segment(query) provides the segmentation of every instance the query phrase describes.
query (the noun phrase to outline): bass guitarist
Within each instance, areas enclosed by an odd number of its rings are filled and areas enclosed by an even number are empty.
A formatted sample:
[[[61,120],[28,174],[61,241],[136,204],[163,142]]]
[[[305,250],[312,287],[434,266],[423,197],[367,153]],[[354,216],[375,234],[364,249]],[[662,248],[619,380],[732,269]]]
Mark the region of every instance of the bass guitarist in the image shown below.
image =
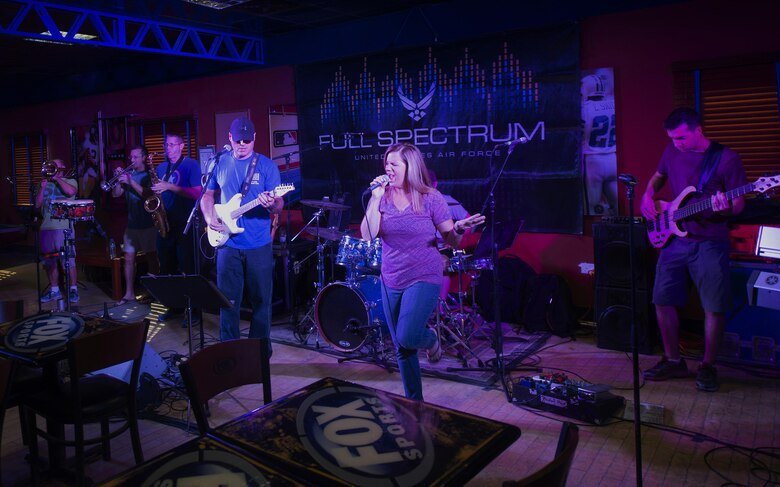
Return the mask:
[[[656,381],[688,377],[688,370],[679,348],[679,308],[684,307],[688,293],[688,276],[696,287],[704,310],[705,352],[696,377],[696,389],[714,392],[719,386],[717,371],[713,365],[717,355],[731,303],[729,260],[729,233],[727,217],[742,212],[745,203],[741,196],[728,200],[724,192],[745,184],[746,175],[738,153],[711,140],[704,135],[699,114],[693,109],[684,107],[673,110],[663,123],[671,142],[667,146],[641,200],[641,212],[650,222],[657,218],[659,206],[654,197],[667,181],[675,198],[691,185],[710,199],[711,211],[703,212],[700,217],[683,223],[688,235],[675,237],[661,250],[657,265],[653,296],[665,354],[658,363],[643,374],[646,379]]]
[[[233,307],[220,309],[220,341],[240,338],[239,320],[244,287],[248,289],[252,313],[248,336],[252,338],[270,338],[273,258],[271,236],[271,216],[282,211],[283,199],[272,191],[280,185],[281,177],[276,164],[267,157],[254,152],[255,127],[248,117],[239,117],[232,121],[228,135],[233,150],[217,158],[213,176],[208,185],[201,201],[201,208],[209,228],[218,232],[228,232],[227,228],[214,211],[215,190],[220,189],[220,202],[225,205],[235,194],[243,194],[244,204],[256,198],[260,204],[243,214],[237,223],[245,231],[232,234],[226,243],[217,250],[217,283],[219,288],[232,303]]]

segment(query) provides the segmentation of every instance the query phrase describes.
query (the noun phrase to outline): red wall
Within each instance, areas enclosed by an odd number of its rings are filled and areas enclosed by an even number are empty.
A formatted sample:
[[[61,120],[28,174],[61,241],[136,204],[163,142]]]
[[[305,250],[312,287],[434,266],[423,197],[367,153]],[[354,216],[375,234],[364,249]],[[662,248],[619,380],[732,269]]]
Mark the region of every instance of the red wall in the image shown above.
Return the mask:
[[[587,69],[606,67],[614,67],[617,117],[618,171],[634,174],[638,180],[635,209],[638,214],[639,199],[650,177],[654,172],[660,155],[668,140],[661,123],[672,109],[672,65],[677,62],[739,57],[752,54],[780,52],[780,38],[777,34],[780,2],[743,1],[738,3],[713,0],[691,2],[627,13],[585,19],[582,23],[581,67]],[[585,236],[567,236],[543,234],[522,234],[512,249],[538,271],[565,275],[572,289],[575,305],[591,306],[593,294],[592,278],[579,274],[578,264],[584,261],[593,262],[591,232],[592,218],[585,218]],[[622,215],[628,213],[624,189],[621,185],[620,191]]]
[[[7,136],[43,130],[48,136],[50,158],[61,157],[68,161],[70,156],[69,128],[88,124],[97,119],[99,111],[104,118],[134,114],[136,119],[150,119],[182,115],[194,115],[198,121],[198,140],[200,145],[215,144],[215,113],[249,110],[257,131],[257,149],[267,153],[269,148],[268,110],[271,105],[295,104],[293,73],[292,67],[281,67],[161,85],[19,108],[0,112],[0,177],[4,178],[11,172],[8,158]],[[18,221],[12,211],[0,214],[0,223]],[[0,201],[5,209],[11,206],[8,191],[1,191]]]
[[[618,133],[618,171],[635,174],[639,181],[636,204],[666,142],[661,123],[672,107],[672,66],[675,62],[725,58],[758,53],[780,52],[780,36],[776,35],[780,6],[772,2],[744,1],[739,3],[699,0],[640,11],[585,19],[582,23],[582,68],[614,67]],[[69,154],[68,128],[94,121],[99,110],[105,118],[135,113],[141,118],[194,114],[199,120],[199,141],[201,145],[214,143],[214,113],[250,109],[257,128],[260,151],[268,148],[268,106],[295,102],[293,68],[281,67],[139,89],[0,112],[0,158],[5,159],[8,149],[4,144],[7,135],[43,129],[49,134],[51,156]],[[585,236],[538,234],[521,234],[512,250],[539,271],[564,275],[571,285],[575,304],[587,307],[593,302],[592,277],[580,275],[579,262],[593,262],[591,231],[592,218],[585,218]],[[20,221],[12,210],[0,214],[0,223]],[[10,208],[9,192],[1,191],[0,200],[3,208]],[[0,178],[9,174],[8,163],[6,159],[0,166]],[[624,191],[621,187],[622,213],[627,213]]]

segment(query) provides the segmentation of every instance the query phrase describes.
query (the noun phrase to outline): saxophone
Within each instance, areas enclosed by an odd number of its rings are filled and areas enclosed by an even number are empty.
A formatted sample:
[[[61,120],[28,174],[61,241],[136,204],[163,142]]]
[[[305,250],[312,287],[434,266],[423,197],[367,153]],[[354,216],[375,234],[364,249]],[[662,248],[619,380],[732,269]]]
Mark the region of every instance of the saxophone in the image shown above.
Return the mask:
[[[144,209],[151,214],[155,227],[162,238],[166,238],[167,234],[170,229],[161,195],[153,194],[144,200]],[[152,161],[152,155],[150,152],[148,161],[149,169],[149,175],[152,185],[157,184],[159,181],[155,168]]]

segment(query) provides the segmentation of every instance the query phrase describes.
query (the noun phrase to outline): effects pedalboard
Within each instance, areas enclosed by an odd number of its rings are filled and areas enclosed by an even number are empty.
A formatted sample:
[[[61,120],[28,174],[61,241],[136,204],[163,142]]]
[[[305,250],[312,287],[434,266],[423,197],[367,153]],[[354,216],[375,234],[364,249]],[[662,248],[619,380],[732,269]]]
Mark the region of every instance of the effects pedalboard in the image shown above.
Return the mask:
[[[549,375],[539,375],[531,377],[526,377],[513,382],[512,393],[515,402],[532,408],[550,412],[596,424],[602,424],[615,415],[625,402],[624,398],[609,392],[610,386],[569,380],[565,374],[557,373]]]

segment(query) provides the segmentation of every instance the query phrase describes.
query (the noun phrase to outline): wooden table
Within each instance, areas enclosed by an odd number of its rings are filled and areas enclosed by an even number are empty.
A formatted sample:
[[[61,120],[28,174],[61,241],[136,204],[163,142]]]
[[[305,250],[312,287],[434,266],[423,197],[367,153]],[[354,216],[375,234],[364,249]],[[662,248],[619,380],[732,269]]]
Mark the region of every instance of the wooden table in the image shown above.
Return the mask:
[[[442,485],[462,485],[487,465],[520,436],[520,429],[514,426],[422,402],[336,379],[325,378],[218,427],[207,435],[193,440],[101,484],[106,486],[133,485],[228,485],[290,485],[400,487]]]
[[[325,378],[214,429],[214,436],[268,465],[273,465],[305,482],[320,485],[420,486],[439,485],[462,485],[487,465],[520,436],[520,430],[515,426],[422,402],[412,400],[393,394],[332,378]]]
[[[210,485],[238,485],[250,487],[285,486],[301,485],[301,483],[235,449],[215,438],[207,436],[193,439],[159,456],[117,476],[98,484],[102,486],[143,486]]]

